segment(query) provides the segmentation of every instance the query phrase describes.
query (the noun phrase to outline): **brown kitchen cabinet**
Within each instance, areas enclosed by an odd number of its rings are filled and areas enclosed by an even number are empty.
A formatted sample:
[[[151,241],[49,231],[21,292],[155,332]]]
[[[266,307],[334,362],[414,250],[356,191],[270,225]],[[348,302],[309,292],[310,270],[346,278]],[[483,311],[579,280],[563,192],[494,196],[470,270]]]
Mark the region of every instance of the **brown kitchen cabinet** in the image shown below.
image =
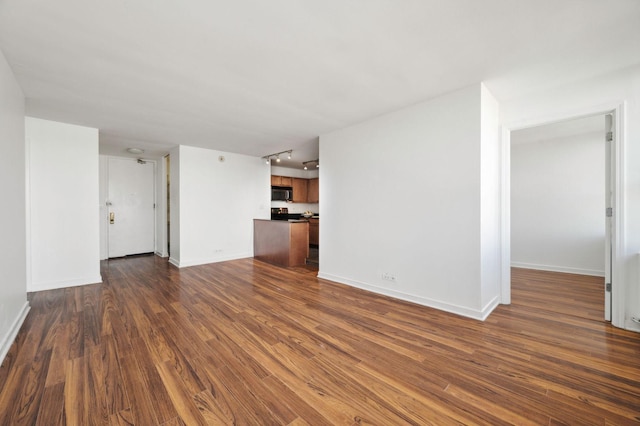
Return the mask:
[[[307,202],[310,203],[318,203],[319,201],[319,179],[317,178],[312,178],[314,179],[309,179],[307,183],[308,186],[307,191]],[[295,197],[295,192],[294,195]]]
[[[293,203],[304,203],[308,202],[307,197],[307,192],[308,180],[300,178],[292,178],[293,198]]]
[[[271,185],[274,186],[278,186],[291,187],[293,183],[292,182],[292,178],[290,177],[274,175],[271,175]]]
[[[319,245],[319,219],[315,218],[310,218],[309,221],[309,244],[312,245]]]
[[[292,202],[297,203],[319,203],[319,179],[317,178],[309,179],[289,177],[285,176],[271,175],[271,185],[274,186],[293,187],[293,198]]]

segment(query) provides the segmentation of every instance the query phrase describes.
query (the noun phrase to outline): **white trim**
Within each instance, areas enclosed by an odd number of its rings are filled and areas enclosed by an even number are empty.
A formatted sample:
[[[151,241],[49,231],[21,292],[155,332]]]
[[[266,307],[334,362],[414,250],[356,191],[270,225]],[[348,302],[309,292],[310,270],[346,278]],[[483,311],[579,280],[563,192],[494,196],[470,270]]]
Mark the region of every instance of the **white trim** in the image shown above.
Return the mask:
[[[624,300],[625,288],[623,259],[621,258],[625,245],[624,199],[625,189],[624,149],[626,141],[626,103],[622,100],[594,106],[577,110],[503,124],[502,149],[503,155],[510,152],[510,132],[516,130],[589,116],[615,112],[616,137],[613,149],[615,164],[613,188],[615,194],[613,223],[612,264],[612,282],[614,290],[612,294],[612,325],[625,329],[625,309]],[[503,234],[502,257],[503,262],[502,285],[502,301],[511,299],[511,283],[510,274],[506,272],[506,265],[510,265],[510,253],[511,249],[510,238],[510,193],[508,189],[510,184],[510,157],[504,156],[502,162],[503,196],[501,218]]]
[[[169,263],[170,263],[179,268],[209,264],[240,259],[251,258],[253,257],[253,253],[244,252],[246,253],[239,253],[230,255],[205,258],[188,260],[186,261],[179,261],[172,257],[169,258]]]
[[[25,136],[25,235],[26,241],[25,248],[26,264],[26,286],[27,290],[31,286],[32,270],[32,246],[31,239],[32,239],[31,232],[32,227],[31,200],[31,195],[32,191],[31,184],[31,138]],[[26,117],[25,119],[25,133],[26,131]]]
[[[70,280],[47,281],[36,283],[32,283],[31,287],[27,290],[30,292],[58,289],[64,288],[81,286],[83,285],[98,284],[103,282],[101,275],[96,276],[81,278]]]
[[[622,257],[626,247],[625,230],[625,169],[626,119],[626,103],[622,102],[611,109],[615,111],[615,136],[612,155],[614,159],[614,182],[612,182],[614,194],[613,208],[614,212],[613,217],[612,266],[612,272],[611,277],[613,289],[612,294],[612,312],[611,321],[614,326],[625,327],[625,295],[627,291],[625,277],[625,266]]]
[[[14,320],[12,324],[7,333],[0,344],[0,366],[4,360],[20,329],[25,320],[30,308],[29,302],[25,300],[25,302],[17,316]]]
[[[167,191],[167,186],[168,182],[167,175],[167,163],[169,160],[169,153],[160,159],[159,172],[161,173],[161,177],[160,200],[156,200],[156,209],[161,209],[156,211],[156,228],[158,225],[158,220],[160,224],[160,235],[156,235],[156,254],[161,257],[169,257],[168,246],[167,227],[168,223],[167,216],[167,200],[168,196]]]
[[[318,278],[346,285],[382,295],[436,309],[466,317],[482,321],[484,321],[500,302],[499,298],[495,297],[484,307],[480,310],[472,309],[465,307],[409,294],[391,290],[366,283],[346,278],[319,272]]]
[[[511,265],[512,267],[529,269],[547,271],[574,274],[602,277],[606,276],[604,270],[594,270],[578,268],[562,266],[552,265],[548,265],[534,264],[522,262],[512,262]]]
[[[510,212],[511,208],[510,187],[511,152],[510,131],[507,127],[501,127],[502,137],[502,156],[501,179],[502,192],[501,195],[501,246],[502,250],[501,255],[501,290],[500,295],[502,304],[511,304],[511,271],[510,267],[511,263],[511,227]]]

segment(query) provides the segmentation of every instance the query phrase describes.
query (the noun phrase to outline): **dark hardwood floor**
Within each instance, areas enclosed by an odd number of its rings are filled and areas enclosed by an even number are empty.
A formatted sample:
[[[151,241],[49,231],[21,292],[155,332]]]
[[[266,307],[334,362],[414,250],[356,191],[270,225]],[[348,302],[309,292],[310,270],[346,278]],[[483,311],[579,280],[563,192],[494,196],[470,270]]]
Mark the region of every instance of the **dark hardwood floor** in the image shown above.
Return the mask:
[[[250,259],[179,269],[154,256],[106,261],[102,263],[103,284],[29,294],[32,309],[0,370],[0,425],[115,424],[119,425],[280,424],[304,425],[371,424],[470,424],[613,425],[634,424],[640,421],[640,334],[617,329],[602,321],[602,280],[589,277],[513,269],[513,305],[498,307],[484,323],[317,279],[312,268],[281,269]]]

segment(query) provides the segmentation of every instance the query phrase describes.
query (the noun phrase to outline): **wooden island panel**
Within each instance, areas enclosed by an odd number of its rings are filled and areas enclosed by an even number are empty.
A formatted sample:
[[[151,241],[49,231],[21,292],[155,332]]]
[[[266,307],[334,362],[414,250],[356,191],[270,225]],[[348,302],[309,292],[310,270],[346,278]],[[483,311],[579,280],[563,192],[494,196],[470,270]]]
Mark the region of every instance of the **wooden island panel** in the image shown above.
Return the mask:
[[[254,219],[254,258],[270,263],[282,266],[298,266],[305,265],[309,252],[309,224],[305,221],[286,221]]]

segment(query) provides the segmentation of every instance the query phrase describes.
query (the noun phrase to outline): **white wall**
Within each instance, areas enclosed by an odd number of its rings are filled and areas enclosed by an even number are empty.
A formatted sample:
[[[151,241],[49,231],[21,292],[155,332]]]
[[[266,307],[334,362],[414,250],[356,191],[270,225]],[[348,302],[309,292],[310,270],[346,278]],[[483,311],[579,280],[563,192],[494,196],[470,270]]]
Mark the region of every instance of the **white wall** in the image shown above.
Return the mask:
[[[481,213],[480,219],[481,233],[480,251],[481,255],[481,304],[483,313],[492,311],[499,302],[501,285],[501,172],[501,139],[499,121],[499,104],[489,91],[484,85],[480,85],[481,91],[481,109],[480,113],[481,123],[481,154],[480,191]]]
[[[108,196],[108,156],[103,155],[99,155],[99,210],[100,222],[99,220],[100,231],[99,235],[100,241],[100,259],[103,260],[108,259],[108,228],[109,224],[108,217],[108,209],[106,203]]]
[[[307,170],[301,169],[296,169],[285,167],[273,166],[269,166],[265,164],[265,166],[271,170],[271,175],[286,176],[308,179],[315,178],[319,177],[319,168],[315,168],[315,163],[311,168]]]
[[[270,171],[259,158],[200,148],[181,146],[177,149],[179,158],[175,159],[175,150],[171,152],[171,205],[171,262],[181,267],[253,256],[253,218],[269,219],[270,215]],[[179,218],[174,215],[174,189],[176,185],[179,193]],[[174,233],[175,225],[179,226],[178,235],[178,252],[174,250]],[[179,167],[174,167],[174,160],[178,163]],[[219,161],[220,156],[224,156],[224,161]],[[179,174],[179,180],[173,180]]]
[[[0,364],[3,361],[28,311],[27,292],[26,219],[25,178],[24,109],[24,96],[2,52],[0,52],[0,182],[2,182],[2,208],[0,208],[0,233],[2,240],[0,247],[0,269],[2,276],[0,287]]]
[[[501,104],[501,121],[506,128],[515,129],[560,119],[580,116],[613,109],[622,104],[625,113],[621,120],[623,125],[619,136],[623,141],[623,152],[617,153],[622,157],[623,179],[622,208],[613,214],[621,216],[624,234],[619,242],[618,259],[619,273],[614,273],[614,287],[622,297],[620,312],[612,317],[613,324],[618,326],[640,331],[640,326],[630,320],[632,316],[640,316],[640,279],[635,261],[640,248],[640,172],[640,65],[592,79],[519,98]],[[617,296],[614,291],[614,304]]]
[[[320,231],[320,277],[476,318],[485,318],[498,301],[499,282],[483,285],[482,269],[484,265],[490,270],[501,263],[499,259],[482,258],[483,243],[492,244],[499,236],[482,235],[481,198],[482,178],[489,186],[499,184],[495,176],[481,176],[481,147],[484,139],[489,146],[482,153],[486,157],[494,156],[497,145],[497,105],[478,84],[408,108],[320,137],[321,181],[320,191],[322,224]],[[484,102],[494,107],[486,116],[480,116]],[[396,276],[395,283],[381,278],[384,272]],[[481,124],[494,128],[481,135]]]
[[[603,132],[591,133],[518,144],[517,132],[512,132],[511,161],[511,265],[520,267],[599,276],[604,276],[605,200],[605,168],[604,123],[603,117]]]
[[[35,291],[101,282],[100,272],[99,209],[99,176],[98,129],[84,127],[27,117],[25,121],[26,127],[26,141],[29,147],[29,198],[31,272],[27,290]]]

